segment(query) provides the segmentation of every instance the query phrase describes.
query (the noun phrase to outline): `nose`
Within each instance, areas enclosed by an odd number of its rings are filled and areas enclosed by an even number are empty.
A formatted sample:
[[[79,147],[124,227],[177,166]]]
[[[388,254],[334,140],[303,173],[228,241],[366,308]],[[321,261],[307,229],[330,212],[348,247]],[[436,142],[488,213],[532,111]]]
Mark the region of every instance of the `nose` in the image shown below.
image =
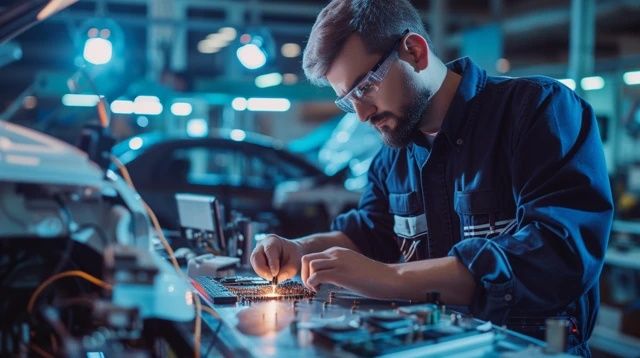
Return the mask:
[[[368,118],[372,115],[376,113],[376,109],[375,105],[368,103],[370,104],[360,101],[355,101],[353,104],[355,111],[355,112],[361,122],[366,122]]]

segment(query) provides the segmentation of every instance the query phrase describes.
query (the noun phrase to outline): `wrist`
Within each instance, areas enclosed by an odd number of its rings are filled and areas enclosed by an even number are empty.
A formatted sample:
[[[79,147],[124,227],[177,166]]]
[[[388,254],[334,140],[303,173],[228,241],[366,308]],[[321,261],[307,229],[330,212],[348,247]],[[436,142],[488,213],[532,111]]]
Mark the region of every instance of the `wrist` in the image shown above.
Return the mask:
[[[387,278],[387,290],[389,298],[404,299],[406,298],[402,290],[406,286],[406,282],[404,282],[402,276],[402,272],[400,264],[384,264],[388,273],[386,276]]]

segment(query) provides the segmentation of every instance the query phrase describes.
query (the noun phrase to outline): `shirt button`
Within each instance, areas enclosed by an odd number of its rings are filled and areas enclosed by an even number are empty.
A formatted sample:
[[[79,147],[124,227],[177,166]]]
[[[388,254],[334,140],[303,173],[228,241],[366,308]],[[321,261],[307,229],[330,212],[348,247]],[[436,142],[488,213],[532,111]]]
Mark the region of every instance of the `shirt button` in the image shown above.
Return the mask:
[[[505,301],[509,302],[510,301],[511,301],[513,297],[512,296],[511,294],[506,294],[504,297]]]
[[[463,139],[459,138],[456,140],[456,144],[460,146],[461,145],[463,144]]]

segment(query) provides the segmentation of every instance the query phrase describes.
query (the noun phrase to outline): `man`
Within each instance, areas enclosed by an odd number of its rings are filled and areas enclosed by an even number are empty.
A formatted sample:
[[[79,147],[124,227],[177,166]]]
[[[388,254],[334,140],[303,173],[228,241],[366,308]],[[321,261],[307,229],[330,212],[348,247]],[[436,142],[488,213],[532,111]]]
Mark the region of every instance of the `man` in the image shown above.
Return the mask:
[[[545,318],[564,317],[571,322],[570,352],[589,356],[587,345],[599,306],[598,282],[612,219],[612,201],[599,133],[591,107],[572,91],[548,77],[521,78],[489,77],[467,57],[444,65],[434,53],[417,11],[405,0],[334,0],[320,13],[313,28],[302,60],[306,76],[314,83],[331,85],[339,97],[335,104],[377,128],[387,145],[374,158],[369,171],[369,183],[357,208],[334,219],[332,231],[289,241],[273,234],[261,242],[252,254],[252,264],[259,276],[284,280],[299,272],[306,286],[316,290],[321,283],[335,284],[374,298],[424,299],[428,292],[438,291],[443,302],[454,305],[466,305],[475,316],[542,338]]]

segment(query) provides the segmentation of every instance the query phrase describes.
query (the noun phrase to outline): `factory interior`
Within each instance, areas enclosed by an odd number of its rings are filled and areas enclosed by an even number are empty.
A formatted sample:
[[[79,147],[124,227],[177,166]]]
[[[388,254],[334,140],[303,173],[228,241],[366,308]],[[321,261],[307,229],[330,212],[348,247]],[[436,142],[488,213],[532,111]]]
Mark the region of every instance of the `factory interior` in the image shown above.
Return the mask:
[[[28,357],[640,357],[640,0],[5,0],[0,2],[0,357]]]

